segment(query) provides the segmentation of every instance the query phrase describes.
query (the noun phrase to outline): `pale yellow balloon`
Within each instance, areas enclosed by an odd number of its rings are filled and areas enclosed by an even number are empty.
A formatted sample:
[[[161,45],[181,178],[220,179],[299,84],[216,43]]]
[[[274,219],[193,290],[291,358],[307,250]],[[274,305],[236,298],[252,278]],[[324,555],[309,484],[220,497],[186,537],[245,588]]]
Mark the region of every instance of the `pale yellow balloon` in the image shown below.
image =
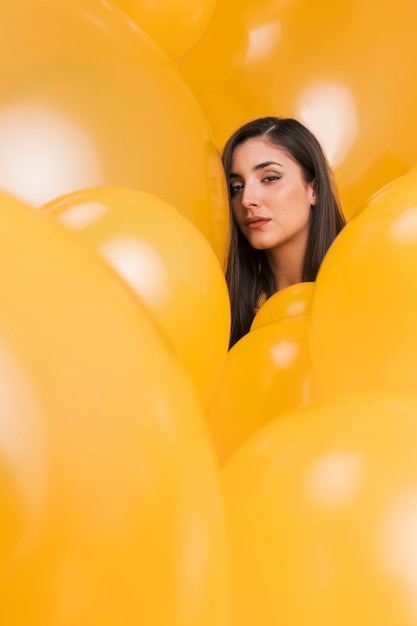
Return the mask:
[[[174,205],[192,221],[208,240],[222,264],[227,250],[229,222],[227,191],[221,160],[208,122],[187,83],[174,65],[143,30],[134,26],[117,7],[110,3],[93,0],[23,0],[10,4],[2,14],[2,34],[0,41],[0,187],[37,207],[65,193],[93,186],[126,186],[157,195]]]
[[[228,349],[230,334],[230,304],[225,277],[218,259],[206,239],[193,223],[174,207],[157,196],[133,189],[113,187],[100,187],[75,192],[59,197],[40,208],[41,212],[57,219],[108,262],[149,308],[190,376],[204,405],[208,404],[220,377]]]
[[[213,15],[218,0],[112,0],[114,4],[120,7],[133,21],[147,32],[161,47],[171,59],[178,60],[197,43],[205,31]]]
[[[415,287],[417,276],[417,170],[412,170],[408,174],[393,181],[378,192],[340,234],[324,260],[317,277],[312,303],[311,322],[311,340],[313,364],[322,388],[327,395],[371,390],[416,393],[417,365],[417,293]]]
[[[232,566],[232,623],[241,626],[263,625],[320,626],[394,626],[414,626],[416,622],[415,586],[417,562],[415,535],[417,520],[417,470],[415,459],[417,432],[417,398],[412,396],[360,394],[325,402],[297,411],[292,411],[268,424],[240,449],[223,469],[223,487],[228,516]]]
[[[247,439],[267,422],[289,409],[311,403],[320,397],[320,392],[313,372],[309,344],[309,321],[307,317],[296,317],[272,322],[250,332],[239,340],[228,353],[222,375],[207,413],[208,422],[215,449],[221,464],[225,463]]]
[[[0,309],[0,583],[1,589],[0,624],[42,626],[80,626],[126,624],[181,626],[228,624],[227,561],[219,478],[200,403],[179,361],[173,355],[145,308],[110,267],[74,238],[62,225],[2,193],[0,197],[0,278],[3,300]]]

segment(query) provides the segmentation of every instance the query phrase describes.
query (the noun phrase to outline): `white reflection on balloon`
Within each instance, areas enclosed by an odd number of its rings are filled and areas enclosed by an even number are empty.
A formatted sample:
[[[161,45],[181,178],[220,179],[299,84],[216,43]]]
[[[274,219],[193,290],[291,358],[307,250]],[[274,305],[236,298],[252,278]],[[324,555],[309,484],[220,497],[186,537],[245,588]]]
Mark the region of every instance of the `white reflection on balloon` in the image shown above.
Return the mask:
[[[298,345],[294,343],[286,341],[284,341],[272,347],[271,354],[273,359],[274,365],[278,368],[286,368],[292,364],[295,360],[298,355],[299,351]]]
[[[306,475],[304,481],[304,486],[307,495],[314,505],[325,509],[347,506],[354,500],[362,483],[364,474],[364,463],[362,458],[355,454],[344,451],[335,451],[316,460],[312,465]]]
[[[181,610],[189,610],[198,607],[204,596],[207,583],[207,574],[212,556],[209,543],[210,533],[207,517],[196,506],[194,510],[189,512],[181,521],[181,525],[177,532],[178,540],[177,556],[178,569],[176,575],[176,596],[179,602],[186,600],[186,605]]]
[[[255,28],[249,31],[249,43],[245,58],[245,63],[249,63],[267,58],[271,53],[275,47],[280,37],[281,29],[281,24],[277,21]]]
[[[161,257],[155,249],[147,243],[128,236],[113,238],[100,246],[100,251],[104,257],[111,265],[133,289],[137,293],[150,305],[157,305],[164,302],[169,286],[169,278],[167,269]]]
[[[313,372],[309,371],[305,373],[304,377],[300,379],[301,384],[302,402],[307,405],[311,403],[312,399],[313,398],[318,395],[318,385]]]
[[[399,244],[417,244],[417,207],[411,207],[391,222],[388,232],[388,238],[392,241]]]
[[[57,219],[68,227],[74,230],[82,230],[93,224],[101,218],[107,210],[106,206],[98,202],[86,202],[84,203],[78,204],[68,208],[58,215]]]
[[[318,138],[332,166],[337,167],[343,163],[354,143],[358,134],[359,128],[358,116],[355,103],[348,89],[342,85],[321,83],[311,86],[302,93],[297,104],[297,114],[299,118]]]
[[[17,197],[26,201],[34,206],[39,206],[65,193],[89,186],[99,185],[101,181],[99,159],[87,135],[69,120],[55,112],[36,105],[21,105],[0,112],[0,187]]]
[[[385,515],[379,536],[379,550],[383,567],[390,573],[401,579],[407,592],[411,609],[414,615],[414,620],[417,620],[417,491],[412,491],[404,493],[393,502]]]
[[[22,538],[19,548],[20,554],[29,549],[36,536],[42,522],[42,513],[44,509],[47,471],[45,426],[43,413],[38,399],[26,373],[14,356],[3,343],[0,347],[0,454],[3,466],[10,468],[10,473],[16,481],[25,518],[25,534]]]
[[[288,304],[286,311],[287,317],[294,317],[303,316],[307,314],[309,305],[305,300],[294,300]]]

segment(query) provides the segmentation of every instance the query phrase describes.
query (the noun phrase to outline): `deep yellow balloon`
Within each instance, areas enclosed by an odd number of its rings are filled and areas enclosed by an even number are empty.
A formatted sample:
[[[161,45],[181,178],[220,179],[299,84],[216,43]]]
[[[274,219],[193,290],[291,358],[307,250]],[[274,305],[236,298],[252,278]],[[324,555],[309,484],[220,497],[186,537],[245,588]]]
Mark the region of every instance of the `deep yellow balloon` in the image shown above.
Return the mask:
[[[335,400],[290,413],[271,422],[240,449],[223,470],[225,500],[228,512],[232,565],[233,613],[232,623],[241,626],[289,624],[293,626],[367,626],[371,624],[413,626],[416,622],[415,587],[417,560],[415,545],[415,530],[417,522],[417,470],[415,459],[417,432],[417,399],[413,397],[366,395]]]
[[[312,303],[311,326],[312,353],[314,366],[323,389],[327,394],[372,390],[386,390],[415,393],[417,373],[417,294],[415,288],[417,277],[416,257],[417,253],[417,170],[395,180],[372,197],[364,208],[341,233],[324,260],[317,279]]]
[[[176,206],[202,231],[223,263],[227,247],[229,217],[226,185],[220,158],[207,121],[190,88],[175,66],[146,33],[129,21],[121,11],[111,3],[95,0],[20,0],[1,12],[2,33],[0,47],[0,187],[36,206],[43,204],[61,195],[87,187],[110,185],[137,188],[159,196]]]
[[[151,2],[143,2],[143,0],[112,0],[114,4],[120,7],[132,20],[149,34],[173,60],[179,59],[197,43],[206,29],[212,17],[217,0],[174,0],[155,0]]]
[[[275,293],[265,301],[256,314],[251,325],[251,331],[273,322],[291,318],[307,317],[310,315],[311,303],[314,287],[314,282],[304,282],[292,285]]]
[[[145,309],[109,266],[74,239],[61,225],[3,194],[0,199],[0,279],[3,291],[0,312],[0,550],[0,623],[40,626],[74,626],[128,624],[183,626],[227,624],[225,543],[219,479],[200,404],[180,363],[174,358]]]
[[[312,372],[312,368],[309,345],[309,321],[305,316],[267,324],[249,333],[240,339],[228,353],[220,382],[215,392],[207,414],[211,435],[220,461],[223,465],[245,441],[257,430],[267,422],[290,408],[310,403],[319,397],[319,390]]]
[[[163,200],[148,193],[126,188],[101,187],[71,193],[60,197],[41,207],[42,212],[55,218],[68,227],[112,266],[146,304],[155,316],[177,354],[185,366],[204,404],[208,402],[218,382],[228,349],[230,332],[230,305],[224,274],[217,258],[207,241],[198,229],[174,207]]]
[[[326,0],[318,4],[307,0],[278,1],[274,0],[231,0],[218,3],[212,20],[199,42],[180,62],[179,66],[205,110],[219,146],[223,146],[228,136],[241,124],[263,115],[293,116],[304,123],[318,136],[334,168],[344,210],[348,219],[356,214],[368,197],[394,177],[404,174],[415,161],[415,147],[417,136],[414,120],[417,97],[417,41],[415,35],[417,27],[417,5],[415,0],[401,0],[394,4],[389,0],[354,0],[348,3],[337,0]]]

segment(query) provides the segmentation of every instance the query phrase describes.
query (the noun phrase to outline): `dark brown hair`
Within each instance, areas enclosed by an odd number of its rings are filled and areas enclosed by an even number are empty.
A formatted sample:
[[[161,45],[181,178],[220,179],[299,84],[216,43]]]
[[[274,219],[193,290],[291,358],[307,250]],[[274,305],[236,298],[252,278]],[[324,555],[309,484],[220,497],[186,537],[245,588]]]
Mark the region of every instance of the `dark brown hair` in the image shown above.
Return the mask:
[[[303,281],[314,281],[321,263],[330,245],[345,224],[333,178],[333,174],[322,148],[316,138],[303,124],[292,118],[264,117],[247,123],[234,132],[225,145],[222,156],[230,196],[229,178],[233,153],[237,146],[252,138],[263,138],[286,152],[300,166],[305,182],[310,183],[314,181],[317,200],[312,216],[308,241],[304,260]],[[275,291],[273,276],[264,251],[254,249],[241,232],[231,212],[231,233],[226,272],[226,277],[231,302],[232,320],[230,348],[249,330],[257,308],[262,298],[269,298]]]

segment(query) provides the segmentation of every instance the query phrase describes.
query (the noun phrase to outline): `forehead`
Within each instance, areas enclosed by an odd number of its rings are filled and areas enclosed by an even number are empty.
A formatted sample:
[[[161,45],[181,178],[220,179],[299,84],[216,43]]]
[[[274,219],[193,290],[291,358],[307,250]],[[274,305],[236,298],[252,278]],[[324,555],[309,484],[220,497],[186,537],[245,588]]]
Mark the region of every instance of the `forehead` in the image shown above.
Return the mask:
[[[237,173],[243,171],[252,169],[261,163],[271,162],[270,161],[278,163],[284,166],[291,164],[295,164],[293,160],[284,149],[271,143],[270,141],[262,138],[250,138],[237,146],[233,152],[231,162],[231,168],[232,172]]]

